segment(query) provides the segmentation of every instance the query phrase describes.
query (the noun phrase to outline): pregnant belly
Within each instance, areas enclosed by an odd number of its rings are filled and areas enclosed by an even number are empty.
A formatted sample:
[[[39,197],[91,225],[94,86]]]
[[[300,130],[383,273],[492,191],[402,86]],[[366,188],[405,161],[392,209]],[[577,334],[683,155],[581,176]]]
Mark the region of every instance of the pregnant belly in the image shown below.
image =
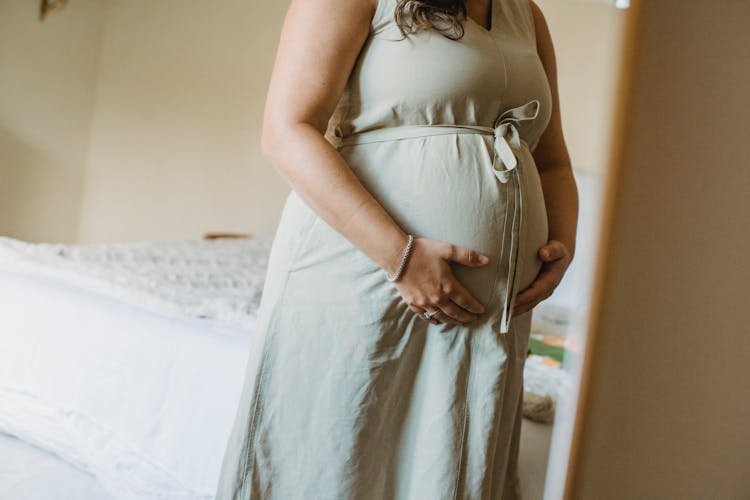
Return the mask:
[[[405,231],[415,236],[440,240],[471,248],[490,256],[490,263],[476,268],[453,263],[452,267],[457,278],[487,309],[502,307],[501,287],[508,274],[507,251],[511,242],[503,239],[504,229],[513,222],[512,204],[508,203],[517,188],[515,182],[500,183],[494,173],[491,154],[492,138],[475,134],[454,134],[366,144],[343,148],[340,152],[360,180]],[[541,265],[536,250],[547,241],[547,220],[540,180],[532,156],[525,147],[518,151],[522,196],[522,229],[518,243],[518,263],[516,279],[516,291],[526,287],[533,281]]]

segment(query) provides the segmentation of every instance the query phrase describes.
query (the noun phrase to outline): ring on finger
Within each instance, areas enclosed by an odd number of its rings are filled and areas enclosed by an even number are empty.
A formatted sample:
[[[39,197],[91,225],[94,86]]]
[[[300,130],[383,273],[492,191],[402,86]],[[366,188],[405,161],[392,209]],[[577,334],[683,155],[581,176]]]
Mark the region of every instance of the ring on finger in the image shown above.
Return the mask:
[[[423,318],[427,320],[429,320],[440,311],[436,309],[437,310],[429,311],[425,311],[423,314]]]

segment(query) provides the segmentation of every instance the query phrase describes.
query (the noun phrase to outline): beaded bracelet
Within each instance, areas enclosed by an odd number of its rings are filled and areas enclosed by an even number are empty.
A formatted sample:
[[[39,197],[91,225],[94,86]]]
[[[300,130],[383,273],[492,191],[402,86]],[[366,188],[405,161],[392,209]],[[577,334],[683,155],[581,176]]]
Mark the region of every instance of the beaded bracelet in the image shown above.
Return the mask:
[[[407,259],[411,251],[413,239],[413,237],[410,233],[408,236],[408,241],[403,253],[401,261],[398,269],[396,273],[393,277],[389,276],[388,271],[385,272],[387,280],[391,282],[395,281],[400,277],[403,272],[405,265]]]

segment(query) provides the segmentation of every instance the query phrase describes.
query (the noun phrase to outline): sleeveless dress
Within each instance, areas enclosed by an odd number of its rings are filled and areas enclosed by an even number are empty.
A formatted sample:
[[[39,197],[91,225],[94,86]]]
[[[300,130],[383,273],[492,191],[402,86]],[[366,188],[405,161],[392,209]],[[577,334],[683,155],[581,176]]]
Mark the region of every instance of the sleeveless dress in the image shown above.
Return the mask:
[[[364,185],[407,233],[470,247],[490,256],[489,264],[475,268],[450,263],[457,278],[485,307],[485,313],[467,325],[431,324],[409,309],[383,270],[325,222],[292,191],[287,198],[273,242],[258,317],[258,329],[249,354],[246,379],[220,473],[216,499],[395,500],[520,499],[518,455],[522,411],[523,377],[532,312],[510,315],[516,294],[533,282],[542,264],[536,253],[549,236],[541,181],[531,155],[551,115],[551,92],[536,48],[534,22],[528,0],[492,0],[491,30],[467,18],[463,38],[453,41],[430,29],[403,39],[392,17],[397,0],[380,0],[371,23],[371,32],[358,57],[326,135]]]

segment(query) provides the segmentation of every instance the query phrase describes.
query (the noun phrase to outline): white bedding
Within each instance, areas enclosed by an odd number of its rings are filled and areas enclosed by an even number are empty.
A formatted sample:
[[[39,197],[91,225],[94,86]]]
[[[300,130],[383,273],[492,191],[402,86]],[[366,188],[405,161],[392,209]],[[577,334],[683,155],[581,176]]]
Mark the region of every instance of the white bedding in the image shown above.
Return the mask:
[[[112,245],[36,245],[0,237],[0,346],[0,429],[51,452],[96,477],[106,493],[120,499],[208,499],[212,496],[243,381],[271,239],[159,242]],[[526,388],[554,400],[567,390],[565,374],[530,357],[525,373]],[[526,475],[543,476],[543,470],[526,470]]]
[[[211,499],[241,387],[252,330],[212,320],[167,317],[92,292],[65,285],[52,278],[5,271],[0,273],[0,301],[3,317],[0,344],[0,429],[57,454],[81,469],[92,472],[110,495],[124,499]]]
[[[95,477],[74,467],[59,457],[7,434],[0,432],[0,500],[116,500],[105,491]]]

